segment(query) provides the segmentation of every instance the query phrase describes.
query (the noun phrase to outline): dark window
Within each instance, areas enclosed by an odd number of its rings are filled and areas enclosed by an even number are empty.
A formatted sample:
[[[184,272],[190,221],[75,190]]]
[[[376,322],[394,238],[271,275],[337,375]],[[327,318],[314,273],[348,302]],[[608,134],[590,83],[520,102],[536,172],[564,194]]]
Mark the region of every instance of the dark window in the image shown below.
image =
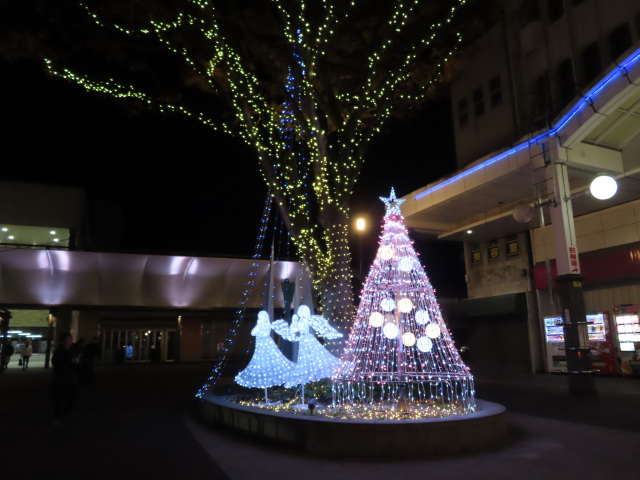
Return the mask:
[[[564,13],[564,7],[563,0],[547,0],[548,9],[549,15],[549,22],[552,23],[559,19]]]
[[[527,24],[535,21],[540,20],[541,17],[538,2],[538,0],[527,0],[523,8],[524,24]]]
[[[543,117],[549,109],[550,99],[548,74],[546,73],[538,78],[534,87],[532,109],[532,115],[533,119]]]
[[[640,13],[638,13],[637,15],[636,13],[635,20],[636,36],[639,37],[640,37]]]
[[[594,79],[600,75],[602,68],[599,47],[597,42],[594,42],[586,47],[582,52],[581,57],[584,76],[584,83],[587,84],[591,83]]]
[[[500,76],[494,76],[489,82],[490,100],[492,108],[502,103],[502,96]]]
[[[565,59],[559,66],[557,70],[557,75],[559,94],[561,105],[563,106],[569,103],[575,97],[575,81],[573,73],[573,69],[571,59]]]
[[[466,98],[458,101],[458,112],[459,126],[461,127],[465,126],[468,122],[469,118],[468,107],[468,102]]]
[[[484,99],[483,95],[482,86],[473,92],[474,111],[476,116],[483,115],[485,110],[484,103]]]
[[[583,3],[584,0],[573,0],[572,3],[573,6],[576,6],[582,3]]]
[[[626,23],[619,26],[613,30],[609,37],[610,51],[612,60],[616,59],[624,53],[627,49],[631,47],[632,43],[631,29],[628,23]]]

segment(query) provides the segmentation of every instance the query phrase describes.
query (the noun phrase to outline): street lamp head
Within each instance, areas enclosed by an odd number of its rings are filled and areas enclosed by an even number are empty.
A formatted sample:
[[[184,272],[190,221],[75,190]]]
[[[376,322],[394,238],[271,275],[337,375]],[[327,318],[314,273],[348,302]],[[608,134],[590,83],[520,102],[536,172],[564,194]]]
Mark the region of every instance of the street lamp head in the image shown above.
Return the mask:
[[[610,198],[614,196],[617,191],[617,183],[615,179],[606,175],[602,175],[597,177],[591,182],[590,189],[591,194],[596,198],[600,200],[605,200]]]
[[[365,220],[362,218],[358,218],[356,221],[356,229],[359,231],[364,231],[365,229]]]

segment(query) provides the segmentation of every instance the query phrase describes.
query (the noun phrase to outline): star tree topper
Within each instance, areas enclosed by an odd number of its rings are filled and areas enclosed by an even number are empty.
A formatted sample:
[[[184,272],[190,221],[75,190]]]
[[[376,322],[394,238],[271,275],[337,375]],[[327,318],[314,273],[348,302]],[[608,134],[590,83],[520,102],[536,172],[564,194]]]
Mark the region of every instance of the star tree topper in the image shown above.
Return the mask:
[[[400,205],[407,200],[401,199],[397,199],[395,193],[394,189],[392,186],[390,197],[387,198],[383,197],[379,197],[381,201],[385,204],[386,208],[385,216],[393,214],[397,214],[401,216]]]

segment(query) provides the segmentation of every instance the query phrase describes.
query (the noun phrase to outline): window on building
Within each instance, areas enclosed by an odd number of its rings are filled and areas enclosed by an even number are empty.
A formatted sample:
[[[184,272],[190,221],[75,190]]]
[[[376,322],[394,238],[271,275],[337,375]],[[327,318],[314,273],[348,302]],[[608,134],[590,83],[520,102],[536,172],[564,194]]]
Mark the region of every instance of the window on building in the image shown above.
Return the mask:
[[[476,116],[480,116],[484,114],[485,110],[484,103],[484,99],[482,87],[480,87],[473,92],[474,112]]]
[[[562,106],[567,104],[575,97],[575,80],[573,72],[573,68],[571,59],[567,59],[561,62],[557,70],[557,76],[559,99]]]
[[[458,114],[459,126],[462,127],[468,124],[469,118],[468,104],[468,100],[465,98],[458,102]]]
[[[610,52],[612,60],[615,60],[631,47],[632,43],[631,29],[628,23],[624,23],[613,30],[609,37]]]
[[[538,2],[538,0],[526,0],[522,10],[523,14],[523,23],[526,24],[536,21],[540,20],[541,17]]]
[[[494,76],[489,82],[489,88],[491,107],[493,108],[502,103],[502,96],[501,83],[500,76]]]
[[[549,15],[549,23],[552,23],[559,19],[564,13],[564,5],[563,0],[547,0],[548,11]]]
[[[534,119],[542,117],[547,113],[550,102],[550,92],[548,74],[546,72],[536,80],[533,91],[532,112],[532,118]]]
[[[602,69],[601,64],[600,50],[597,42],[594,42],[586,47],[582,52],[581,57],[584,76],[584,83],[589,84],[600,75]]]

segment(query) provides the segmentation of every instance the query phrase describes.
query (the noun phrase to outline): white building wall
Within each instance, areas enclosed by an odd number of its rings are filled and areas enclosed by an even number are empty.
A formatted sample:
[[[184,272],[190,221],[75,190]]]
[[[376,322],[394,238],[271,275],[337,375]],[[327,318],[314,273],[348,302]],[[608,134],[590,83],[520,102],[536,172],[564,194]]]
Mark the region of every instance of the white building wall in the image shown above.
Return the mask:
[[[579,217],[574,220],[576,232],[578,254],[640,242],[640,200]],[[532,244],[534,264],[542,263],[547,259],[555,259],[555,255],[553,239],[553,224],[545,227],[532,230]]]
[[[605,70],[617,60],[611,54],[610,35],[620,25],[629,24],[633,49],[640,43],[640,3],[636,0],[587,0],[577,5],[564,0],[565,11],[563,15],[553,22],[549,21],[548,2],[537,0],[541,15],[541,20],[528,22],[524,13],[527,0],[504,0],[505,19],[465,49],[462,56],[461,68],[453,82],[451,91],[458,169],[492,152],[509,146],[528,133],[542,127],[553,119],[568,103],[562,101],[557,75],[560,64],[568,58],[572,61],[576,97],[594,80],[585,79],[582,55],[585,48],[594,42],[598,43],[601,71]],[[536,106],[536,84],[543,74],[548,74],[549,88],[548,109],[541,112]],[[490,108],[488,81],[496,75],[500,76],[503,100],[498,108]],[[473,92],[481,87],[485,95],[485,112],[481,116],[474,113]],[[466,98],[468,102],[469,119],[465,126],[460,124],[458,103]]]

